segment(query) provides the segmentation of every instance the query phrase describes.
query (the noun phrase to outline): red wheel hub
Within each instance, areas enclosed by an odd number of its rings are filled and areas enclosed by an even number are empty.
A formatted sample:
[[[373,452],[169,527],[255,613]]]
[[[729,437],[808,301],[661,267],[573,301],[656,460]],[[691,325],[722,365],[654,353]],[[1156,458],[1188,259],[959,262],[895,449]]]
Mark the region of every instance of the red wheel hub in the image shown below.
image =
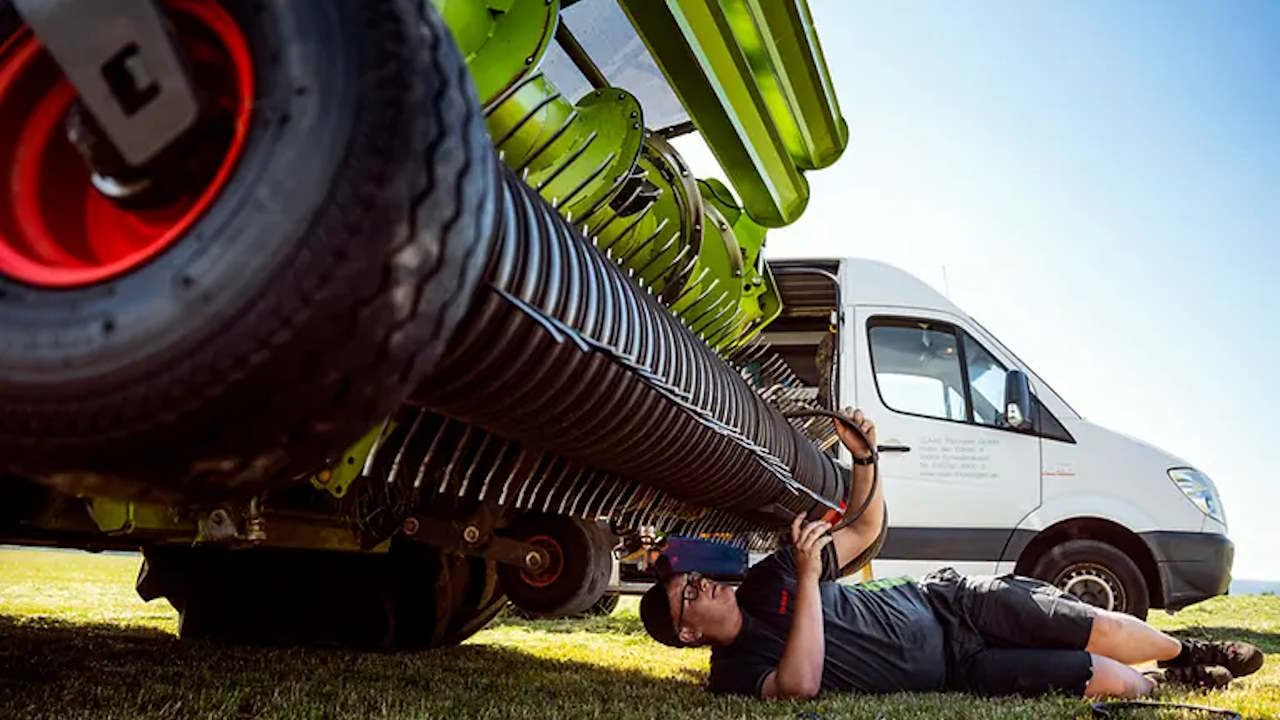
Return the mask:
[[[552,537],[545,535],[539,535],[529,538],[527,542],[546,551],[549,558],[548,566],[534,575],[522,569],[520,575],[523,581],[531,586],[539,588],[549,586],[559,578],[563,570],[564,562],[563,554],[560,544]]]
[[[201,149],[216,152],[221,156],[191,190],[170,199],[162,205],[133,210],[117,204],[94,189],[89,168],[68,139],[63,123],[77,95],[29,30],[21,30],[0,46],[0,174],[0,274],[31,285],[53,288],[73,288],[108,280],[133,270],[162,252],[180,238],[211,204],[233,171],[248,131],[253,90],[252,62],[247,45],[233,19],[216,3],[205,0],[171,0],[165,4],[178,31],[197,85],[205,94],[206,110],[225,121],[226,132],[195,138]]]

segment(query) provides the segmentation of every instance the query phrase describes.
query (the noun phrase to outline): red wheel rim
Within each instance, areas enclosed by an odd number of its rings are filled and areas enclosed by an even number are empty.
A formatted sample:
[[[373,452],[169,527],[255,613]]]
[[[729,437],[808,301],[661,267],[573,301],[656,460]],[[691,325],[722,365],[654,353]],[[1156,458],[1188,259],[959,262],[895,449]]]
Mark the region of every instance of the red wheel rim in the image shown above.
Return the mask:
[[[51,288],[73,288],[109,280],[137,268],[170,247],[207,210],[229,178],[246,140],[253,94],[252,64],[248,47],[233,19],[218,4],[205,0],[171,0],[166,3],[197,74],[215,72],[222,80],[206,100],[230,121],[229,138],[211,138],[226,145],[212,175],[201,186],[159,207],[132,209],[121,207],[98,192],[91,183],[89,170],[66,136],[64,120],[75,99],[75,91],[28,30],[20,30],[0,47],[0,173],[7,173],[0,182],[0,274],[28,284]]]
[[[544,535],[539,535],[528,538],[527,543],[543,549],[547,552],[549,559],[548,568],[536,574],[531,574],[524,570],[519,571],[522,580],[531,586],[539,588],[549,586],[559,578],[563,570],[563,555],[560,545],[554,538]]]

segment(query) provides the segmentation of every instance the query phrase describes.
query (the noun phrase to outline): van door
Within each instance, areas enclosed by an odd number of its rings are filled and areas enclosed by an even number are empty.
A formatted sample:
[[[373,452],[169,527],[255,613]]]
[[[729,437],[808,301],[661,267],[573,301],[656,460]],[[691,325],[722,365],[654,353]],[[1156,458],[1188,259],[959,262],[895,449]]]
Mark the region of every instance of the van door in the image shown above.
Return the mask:
[[[889,509],[890,530],[874,569],[877,575],[920,575],[944,564],[968,573],[992,573],[1017,523],[1041,503],[1039,437],[1009,428],[1003,417],[1003,395],[1006,369],[1015,365],[980,342],[961,319],[942,312],[899,308],[858,307],[852,314],[856,319],[856,394],[858,403],[877,422],[881,456],[880,468]]]

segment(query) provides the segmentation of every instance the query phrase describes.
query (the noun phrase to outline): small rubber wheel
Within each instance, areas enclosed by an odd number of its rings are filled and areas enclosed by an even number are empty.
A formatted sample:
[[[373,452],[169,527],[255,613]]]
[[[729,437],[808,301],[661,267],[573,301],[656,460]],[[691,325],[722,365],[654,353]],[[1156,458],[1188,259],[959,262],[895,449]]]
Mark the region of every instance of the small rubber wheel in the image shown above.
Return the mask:
[[[1149,591],[1140,569],[1126,554],[1109,544],[1095,540],[1075,539],[1063,543],[1053,548],[1037,561],[1032,574],[1095,607],[1129,614],[1142,619],[1146,619],[1149,609]]]
[[[50,478],[73,490],[161,497],[252,488],[297,477],[336,455],[398,405],[438,359],[465,310],[484,264],[494,213],[496,162],[463,59],[430,0],[263,2],[244,0],[164,0],[163,5],[217,115],[195,144],[215,160],[201,169],[179,168],[185,183],[162,204],[138,208],[115,203],[98,193],[89,171],[67,138],[65,118],[72,114],[75,93],[29,31],[19,26],[0,39],[0,306],[0,463],[21,475]]]
[[[520,517],[503,535],[544,548],[550,557],[549,566],[538,574],[510,565],[500,565],[498,571],[503,589],[511,603],[526,617],[573,617],[583,615],[599,601],[605,593],[612,567],[611,544],[597,523],[554,515],[528,514]]]

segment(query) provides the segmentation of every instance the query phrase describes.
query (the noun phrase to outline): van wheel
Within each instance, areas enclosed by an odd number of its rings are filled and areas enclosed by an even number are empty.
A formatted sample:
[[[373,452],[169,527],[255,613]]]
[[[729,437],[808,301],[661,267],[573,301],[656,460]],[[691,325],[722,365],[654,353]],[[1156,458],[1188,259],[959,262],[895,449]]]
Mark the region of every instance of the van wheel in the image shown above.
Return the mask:
[[[1078,539],[1065,542],[1048,551],[1036,564],[1033,575],[1048,582],[1092,606],[1132,615],[1145,620],[1149,609],[1149,592],[1141,572],[1133,560],[1117,548],[1099,541]]]

